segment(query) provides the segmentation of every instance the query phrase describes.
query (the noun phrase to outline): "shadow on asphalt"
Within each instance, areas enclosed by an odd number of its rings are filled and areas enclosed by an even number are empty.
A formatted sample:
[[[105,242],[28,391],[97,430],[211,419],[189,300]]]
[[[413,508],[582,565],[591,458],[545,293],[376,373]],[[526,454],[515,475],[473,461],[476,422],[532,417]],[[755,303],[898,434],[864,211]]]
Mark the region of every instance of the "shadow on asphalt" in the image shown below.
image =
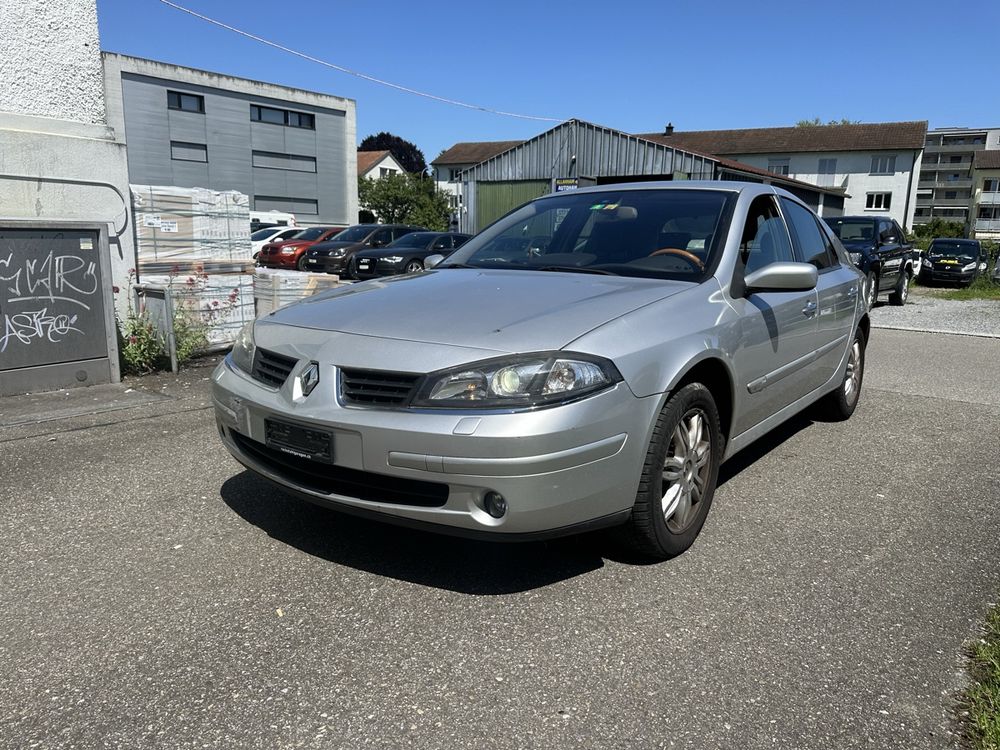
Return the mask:
[[[287,494],[247,470],[225,481],[221,489],[222,499],[239,515],[275,539],[312,555],[341,565],[404,581],[468,594],[485,595],[511,594],[535,589],[590,572],[604,566],[603,557],[611,543],[605,534],[593,533],[558,539],[547,542],[495,543],[463,539],[400,527],[356,517],[318,506]]]
[[[504,543],[456,538],[364,519],[312,504],[293,496],[246,470],[224,482],[221,497],[233,511],[277,540],[306,553],[345,566],[404,581],[473,595],[501,595],[533,590],[602,568],[605,558],[628,565],[671,564],[634,556],[621,547],[609,529],[545,542]],[[820,418],[810,412],[795,416],[734,456],[720,468],[719,487]]]

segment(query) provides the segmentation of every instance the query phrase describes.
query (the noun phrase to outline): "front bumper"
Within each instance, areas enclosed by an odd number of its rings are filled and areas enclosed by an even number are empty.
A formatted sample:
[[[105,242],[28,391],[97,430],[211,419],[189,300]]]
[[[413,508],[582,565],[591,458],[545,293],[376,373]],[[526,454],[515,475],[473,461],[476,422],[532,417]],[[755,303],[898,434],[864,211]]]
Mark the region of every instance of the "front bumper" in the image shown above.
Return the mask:
[[[354,273],[359,280],[364,280],[381,277],[404,274],[404,262],[391,263],[380,259],[373,259],[367,269],[363,268],[361,261],[355,260]]]
[[[531,412],[508,413],[448,410],[395,410],[341,406],[336,395],[336,369],[325,366],[319,386],[308,398],[296,397],[296,377],[310,363],[301,360],[281,389],[267,388],[229,364],[228,357],[213,374],[213,400],[222,440],[234,457],[252,471],[310,501],[356,514],[377,516],[389,521],[463,535],[513,539],[553,536],[626,521],[635,497],[649,434],[660,399],[635,397],[624,383],[580,401]],[[276,419],[333,433],[334,466],[302,459],[292,468],[265,445],[265,419]],[[496,520],[485,511],[484,499],[487,492],[499,492],[508,502],[508,512]],[[415,493],[426,486],[440,493],[437,503],[400,501],[398,491]],[[347,473],[349,482],[339,484],[339,473]],[[344,490],[353,482],[364,490]],[[378,495],[383,486],[386,498]]]
[[[342,273],[346,265],[344,256],[326,256],[306,255],[306,265],[308,269],[318,272],[335,273]]]
[[[946,268],[938,268],[928,269],[924,266],[923,271],[925,278],[931,281],[937,281],[957,283],[971,283],[974,279],[976,275],[976,270],[966,271],[962,271],[959,269],[954,270]]]
[[[258,256],[257,262],[260,265],[273,268],[296,268],[297,260],[297,256],[293,254],[289,255],[283,255],[279,254],[271,255],[264,255],[262,254]]]

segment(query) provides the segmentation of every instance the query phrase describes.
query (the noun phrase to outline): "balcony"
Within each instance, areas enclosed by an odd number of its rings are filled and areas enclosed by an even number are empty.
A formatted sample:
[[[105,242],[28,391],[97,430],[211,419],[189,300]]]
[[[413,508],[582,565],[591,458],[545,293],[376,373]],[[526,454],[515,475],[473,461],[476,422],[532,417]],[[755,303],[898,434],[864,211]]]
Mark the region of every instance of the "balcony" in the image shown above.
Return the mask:
[[[1000,232],[1000,220],[978,219],[975,222],[975,232]]]
[[[921,162],[921,171],[968,171],[972,166],[972,160],[967,160],[960,163],[951,163],[947,162],[935,163],[931,163],[924,161]]]
[[[972,152],[985,149],[985,143],[981,143],[975,144],[967,143],[965,144],[929,145],[925,146],[925,153],[945,153]]]
[[[1000,192],[982,192],[978,200],[979,205],[1000,205]]]
[[[968,195],[964,197],[950,198],[936,197],[929,202],[936,208],[940,207],[957,208],[968,208],[971,199]]]
[[[962,179],[946,181],[947,180],[922,180],[918,182],[918,189],[952,189],[971,188],[973,183],[972,178],[962,178]]]

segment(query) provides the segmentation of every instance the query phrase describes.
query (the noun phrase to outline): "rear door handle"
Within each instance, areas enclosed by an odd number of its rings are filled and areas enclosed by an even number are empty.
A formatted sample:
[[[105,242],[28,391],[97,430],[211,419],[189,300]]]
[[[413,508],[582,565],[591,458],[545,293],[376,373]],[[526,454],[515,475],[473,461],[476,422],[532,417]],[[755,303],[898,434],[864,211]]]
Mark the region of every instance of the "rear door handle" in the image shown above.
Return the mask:
[[[847,296],[852,298],[857,296],[858,292],[858,288],[856,286],[852,286],[848,289],[847,294]]]
[[[812,300],[807,302],[802,311],[804,315],[808,316],[812,316],[816,312],[817,308],[817,303]]]

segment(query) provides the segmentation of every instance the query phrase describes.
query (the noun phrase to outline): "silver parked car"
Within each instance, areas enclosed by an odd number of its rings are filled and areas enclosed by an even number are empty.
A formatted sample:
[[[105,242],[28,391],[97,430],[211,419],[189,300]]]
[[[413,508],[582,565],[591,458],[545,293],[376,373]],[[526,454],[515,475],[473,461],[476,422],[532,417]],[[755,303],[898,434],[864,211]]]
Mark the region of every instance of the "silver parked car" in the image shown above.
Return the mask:
[[[709,511],[721,462],[817,400],[833,417],[848,418],[860,396],[869,323],[860,293],[862,278],[829,228],[794,196],[772,186],[734,182],[676,182],[618,185],[554,194],[529,203],[494,223],[431,271],[333,289],[278,310],[244,329],[234,349],[214,373],[214,401],[222,440],[233,455],[252,471],[305,498],[338,509],[415,526],[496,539],[526,539],[619,524],[635,550],[654,557],[672,557],[691,546]]]

